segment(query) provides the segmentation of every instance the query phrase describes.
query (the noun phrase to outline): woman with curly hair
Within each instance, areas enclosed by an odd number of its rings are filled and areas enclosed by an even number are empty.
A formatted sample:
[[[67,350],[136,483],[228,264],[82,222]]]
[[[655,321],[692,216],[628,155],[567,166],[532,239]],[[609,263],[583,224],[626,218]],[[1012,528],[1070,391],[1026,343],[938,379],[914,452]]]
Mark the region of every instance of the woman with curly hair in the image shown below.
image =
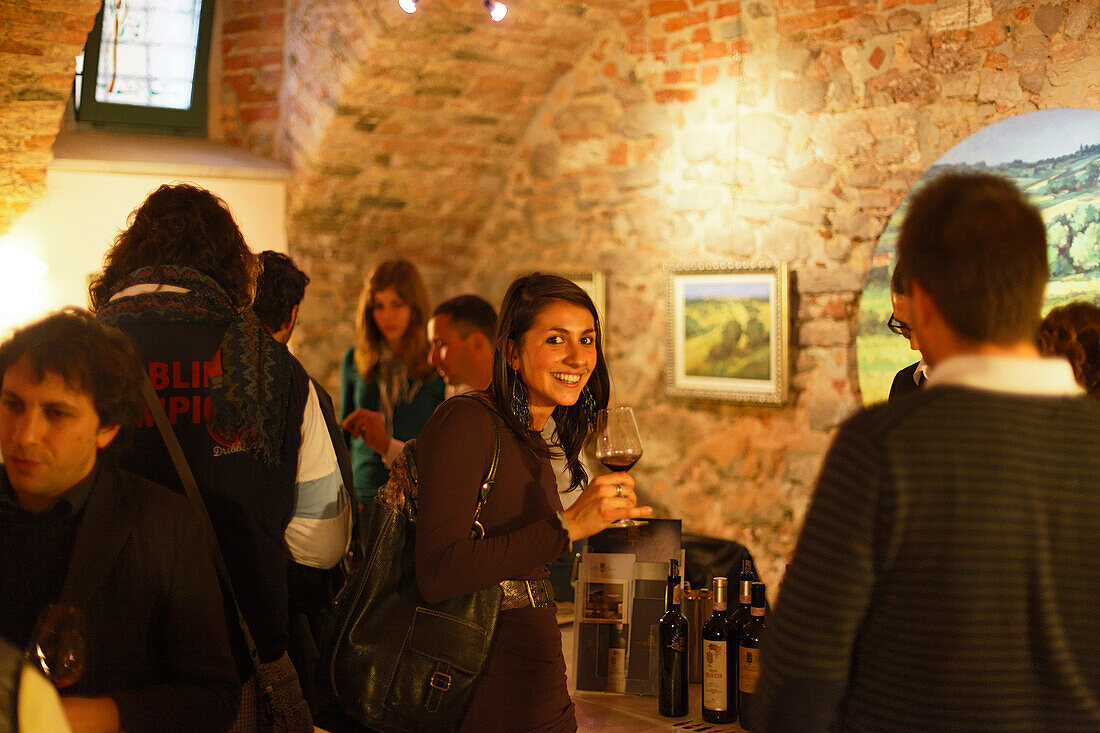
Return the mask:
[[[1077,381],[1092,398],[1100,399],[1100,307],[1091,302],[1078,301],[1053,308],[1041,322],[1038,340],[1039,350],[1045,355],[1063,355],[1070,363]]]
[[[342,366],[342,419],[352,457],[355,495],[361,504],[371,501],[388,476],[388,467],[399,453],[403,442],[416,437],[444,397],[444,384],[428,361],[429,346],[425,332],[429,303],[426,288],[416,267],[405,258],[380,262],[367,277],[357,308],[356,343],[345,355]]]

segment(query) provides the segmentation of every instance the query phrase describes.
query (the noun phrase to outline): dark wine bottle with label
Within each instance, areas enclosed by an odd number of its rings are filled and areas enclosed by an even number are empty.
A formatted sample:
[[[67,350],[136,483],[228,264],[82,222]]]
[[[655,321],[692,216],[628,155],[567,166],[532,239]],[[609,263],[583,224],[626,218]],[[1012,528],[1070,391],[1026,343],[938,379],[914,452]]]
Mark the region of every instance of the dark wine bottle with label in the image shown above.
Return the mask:
[[[670,559],[666,594],[666,610],[658,624],[659,644],[659,714],[668,717],[681,717],[688,714],[688,651],[689,627],[687,619],[681,614],[681,582],[678,559]]]
[[[756,580],[751,561],[746,559],[743,563],[738,584],[738,605],[730,614],[730,622],[736,629],[735,639],[738,639],[742,628],[751,619],[751,583]]]
[[[713,613],[703,626],[701,634],[702,642],[702,715],[704,720],[711,723],[731,723],[736,721],[736,665],[738,637],[733,635],[728,612],[728,582],[726,577],[715,577],[713,583]]]
[[[626,671],[627,634],[623,624],[619,623],[610,627],[610,632],[608,650],[608,667],[607,692],[625,693]]]
[[[745,558],[742,562],[742,567],[738,582],[738,605],[729,615],[732,636],[731,647],[731,652],[735,657],[733,666],[734,670],[733,686],[736,691],[738,685],[737,676],[739,664],[738,649],[741,632],[744,626],[751,618],[751,584],[756,578],[751,560]],[[735,700],[735,718],[737,713],[736,702]]]
[[[760,672],[760,647],[763,634],[766,627],[765,614],[766,603],[765,596],[765,583],[754,581],[751,585],[751,619],[742,629],[740,637],[738,685],[739,713],[741,726],[747,726],[747,714]]]

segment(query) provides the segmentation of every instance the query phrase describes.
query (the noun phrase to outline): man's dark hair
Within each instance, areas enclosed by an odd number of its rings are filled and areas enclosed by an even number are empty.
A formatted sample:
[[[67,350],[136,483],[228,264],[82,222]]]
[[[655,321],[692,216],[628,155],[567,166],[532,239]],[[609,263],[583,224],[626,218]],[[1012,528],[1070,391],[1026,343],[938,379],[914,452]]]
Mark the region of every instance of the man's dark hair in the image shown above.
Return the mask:
[[[290,321],[293,308],[301,303],[310,279],[304,272],[300,270],[289,256],[275,251],[264,251],[258,254],[259,266],[259,273],[256,280],[255,296],[252,305],[253,310],[267,330],[273,333],[278,331]]]
[[[899,263],[895,267],[891,277],[891,289],[895,294],[906,296],[911,295],[908,291],[909,284],[902,271]]]
[[[103,270],[93,278],[90,288],[92,308],[96,312],[109,301],[113,286],[131,273],[143,267],[172,265],[190,267],[211,278],[220,285],[239,310],[250,305],[256,260],[225,202],[207,190],[190,184],[161,185],[129,216],[127,228],[119,234],[105,256]]]
[[[1009,345],[1036,337],[1046,283],[1049,278],[1045,227],[1038,210],[1009,180],[989,174],[948,172],[934,179],[913,197],[897,240],[898,268],[904,281],[904,292],[911,292],[913,280],[929,295],[950,327],[963,339]]]
[[[8,369],[25,356],[34,375],[40,381],[49,373],[57,374],[74,390],[89,394],[102,426],[119,424],[125,433],[137,423],[144,403],[142,394],[143,364],[129,339],[118,329],[99,322],[88,312],[75,308],[67,308],[17,330],[0,345],[0,382]],[[121,442],[117,439],[111,444],[112,449]]]
[[[432,316],[447,315],[451,320],[452,325],[463,338],[467,338],[474,330],[482,332],[491,343],[493,339],[497,323],[497,313],[491,304],[478,296],[468,294],[454,297],[440,303],[433,312]]]

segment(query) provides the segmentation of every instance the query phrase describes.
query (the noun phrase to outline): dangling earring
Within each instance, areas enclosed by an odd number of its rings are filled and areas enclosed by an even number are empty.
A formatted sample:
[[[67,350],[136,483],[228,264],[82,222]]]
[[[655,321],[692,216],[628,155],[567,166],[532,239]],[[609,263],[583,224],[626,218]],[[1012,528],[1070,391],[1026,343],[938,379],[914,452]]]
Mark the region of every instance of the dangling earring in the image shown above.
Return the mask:
[[[597,404],[590,385],[586,385],[582,393],[582,405],[583,413],[588,423],[589,429],[595,428],[597,420]]]
[[[513,370],[513,386],[510,406],[513,414],[524,428],[528,428],[530,424],[530,415],[528,401],[527,390],[520,377],[518,371]]]

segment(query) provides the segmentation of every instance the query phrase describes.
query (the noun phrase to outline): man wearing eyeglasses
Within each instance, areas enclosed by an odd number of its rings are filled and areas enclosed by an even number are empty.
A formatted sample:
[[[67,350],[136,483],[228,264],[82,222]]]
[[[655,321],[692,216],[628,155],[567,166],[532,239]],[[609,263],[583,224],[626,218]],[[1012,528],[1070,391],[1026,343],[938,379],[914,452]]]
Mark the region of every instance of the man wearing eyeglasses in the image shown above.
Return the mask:
[[[911,304],[911,297],[906,291],[898,271],[895,267],[891,282],[891,301],[893,311],[887,323],[890,330],[908,339],[911,349],[920,352],[920,344],[909,325]],[[923,357],[919,361],[904,368],[895,375],[887,400],[892,401],[901,396],[916,391],[926,379],[928,367]]]

